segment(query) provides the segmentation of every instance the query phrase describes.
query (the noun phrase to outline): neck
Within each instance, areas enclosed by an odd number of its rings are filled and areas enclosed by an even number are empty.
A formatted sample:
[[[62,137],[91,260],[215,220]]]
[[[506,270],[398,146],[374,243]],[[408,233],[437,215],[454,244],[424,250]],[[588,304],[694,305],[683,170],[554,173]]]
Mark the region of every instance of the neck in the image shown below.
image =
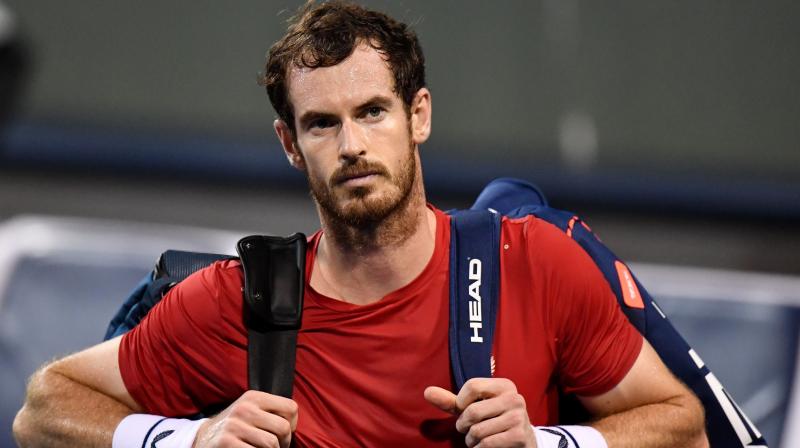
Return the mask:
[[[433,253],[436,233],[436,218],[434,212],[427,208],[421,174],[419,172],[406,203],[381,222],[366,228],[355,228],[332,222],[321,213],[323,233],[318,247],[311,279],[311,286],[320,293],[341,300],[362,305],[378,301],[387,294],[408,284],[422,272]]]

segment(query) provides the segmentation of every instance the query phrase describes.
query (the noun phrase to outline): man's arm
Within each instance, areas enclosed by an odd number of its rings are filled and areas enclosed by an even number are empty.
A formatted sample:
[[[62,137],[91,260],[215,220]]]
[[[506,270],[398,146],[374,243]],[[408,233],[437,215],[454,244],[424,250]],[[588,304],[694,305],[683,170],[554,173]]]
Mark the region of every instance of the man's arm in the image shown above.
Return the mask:
[[[641,447],[707,447],[702,406],[695,396],[672,375],[649,344],[646,340],[633,366],[620,383],[610,391],[594,397],[579,397],[586,408],[599,419],[588,423],[600,432],[610,448]],[[430,387],[425,392],[425,398],[441,409],[459,415],[456,426],[460,432],[465,433],[467,446],[519,446],[536,447],[535,436],[530,426],[524,399],[517,391],[512,381],[500,378],[474,379],[467,382],[457,395],[437,387]]]
[[[111,447],[115,429],[126,416],[143,411],[125,387],[119,368],[118,357],[121,336],[44,366],[31,377],[26,402],[14,420],[13,431],[19,447]],[[244,443],[256,447],[288,447],[297,422],[297,404],[290,399],[257,391],[248,391],[218,415],[204,422],[197,433],[194,447],[232,446]]]
[[[578,397],[591,414],[599,418],[590,424],[602,433],[609,446],[614,448],[635,447],[707,447],[704,416],[702,405],[689,389],[679,382],[666,367],[648,342],[644,341],[642,348],[633,366],[620,383],[610,391],[594,397]]]
[[[117,357],[121,338],[118,337],[49,364],[34,373],[29,382],[25,404],[16,416],[13,426],[13,432],[18,444],[22,447],[46,446],[51,447],[71,447],[76,446],[99,447],[110,447],[115,428],[125,416],[142,410],[129,394],[122,380]]]

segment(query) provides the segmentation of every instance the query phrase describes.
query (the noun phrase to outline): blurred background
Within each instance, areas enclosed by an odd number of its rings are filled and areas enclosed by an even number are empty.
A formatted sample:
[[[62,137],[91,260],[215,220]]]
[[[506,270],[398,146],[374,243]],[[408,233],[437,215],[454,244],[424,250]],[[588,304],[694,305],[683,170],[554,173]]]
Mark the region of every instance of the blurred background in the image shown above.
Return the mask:
[[[466,207],[488,180],[502,176],[516,176],[538,183],[555,207],[577,211],[619,256],[632,262],[633,270],[773,446],[800,447],[800,393],[796,377],[800,277],[800,2],[664,2],[555,0],[491,2],[469,1],[363,1],[414,26],[426,53],[428,83],[434,98],[434,132],[421,151],[429,197],[439,208]],[[238,237],[250,233],[313,232],[319,225],[302,176],[288,166],[271,131],[274,112],[256,80],[269,45],[280,37],[299,2],[286,0],[221,2],[0,0],[0,431],[0,446],[11,446],[10,424],[22,401],[26,379],[42,362],[100,341],[112,312],[165,248],[231,252]]]

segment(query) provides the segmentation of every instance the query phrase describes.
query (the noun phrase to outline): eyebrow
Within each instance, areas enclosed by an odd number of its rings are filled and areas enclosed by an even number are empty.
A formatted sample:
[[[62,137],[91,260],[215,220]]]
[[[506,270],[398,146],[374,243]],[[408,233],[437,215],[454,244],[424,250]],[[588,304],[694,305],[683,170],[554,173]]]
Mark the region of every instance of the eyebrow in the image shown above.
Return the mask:
[[[306,128],[308,124],[319,119],[337,119],[336,115],[332,113],[311,110],[304,113],[298,118],[298,122],[301,128]],[[378,106],[388,109],[392,104],[392,98],[382,95],[375,95],[354,108],[357,113],[362,111],[370,107]]]
[[[378,106],[383,107],[388,109],[392,104],[392,98],[382,95],[375,95],[357,107],[356,108],[357,111],[361,111],[370,107]]]

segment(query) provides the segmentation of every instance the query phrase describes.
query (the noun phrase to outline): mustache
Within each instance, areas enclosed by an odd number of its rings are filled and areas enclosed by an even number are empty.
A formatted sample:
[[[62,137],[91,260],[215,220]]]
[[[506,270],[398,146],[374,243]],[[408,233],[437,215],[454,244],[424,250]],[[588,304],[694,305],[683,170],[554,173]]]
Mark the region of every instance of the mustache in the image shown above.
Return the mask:
[[[364,159],[359,159],[354,163],[341,166],[331,175],[331,183],[335,185],[342,183],[352,178],[365,176],[368,175],[379,175],[388,177],[388,171],[382,164],[375,162],[369,162]]]

